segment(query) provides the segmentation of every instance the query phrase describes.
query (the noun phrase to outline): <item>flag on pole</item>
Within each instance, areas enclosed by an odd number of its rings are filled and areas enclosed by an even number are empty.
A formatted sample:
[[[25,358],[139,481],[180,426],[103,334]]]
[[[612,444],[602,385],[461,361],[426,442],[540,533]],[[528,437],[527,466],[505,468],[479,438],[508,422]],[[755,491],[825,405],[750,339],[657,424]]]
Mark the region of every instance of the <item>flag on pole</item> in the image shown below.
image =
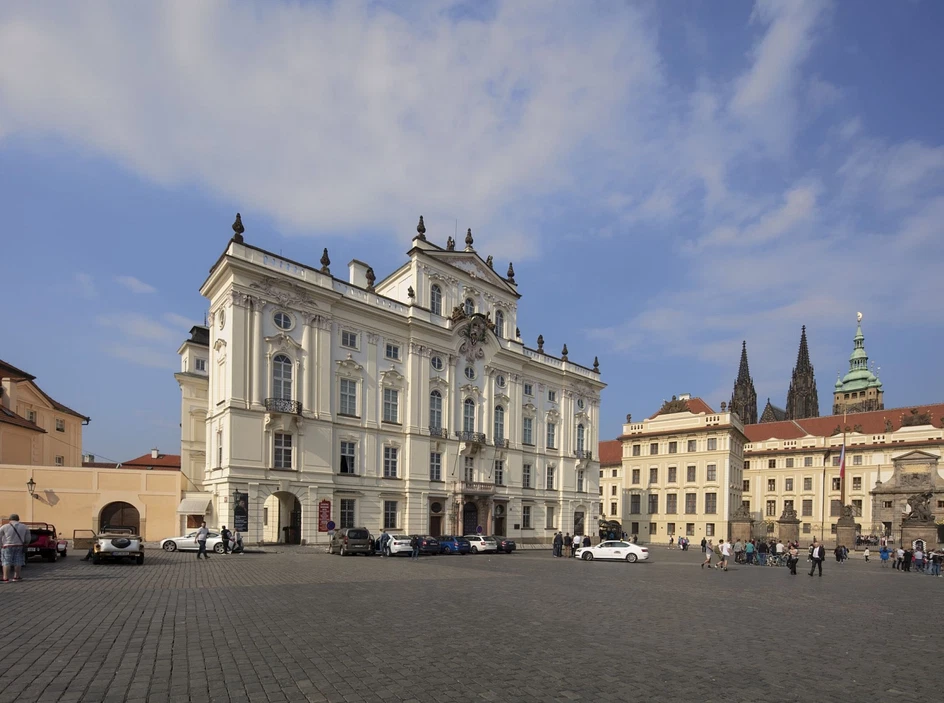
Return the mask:
[[[840,462],[840,478],[843,479],[845,470],[845,445],[844,442],[841,449]]]

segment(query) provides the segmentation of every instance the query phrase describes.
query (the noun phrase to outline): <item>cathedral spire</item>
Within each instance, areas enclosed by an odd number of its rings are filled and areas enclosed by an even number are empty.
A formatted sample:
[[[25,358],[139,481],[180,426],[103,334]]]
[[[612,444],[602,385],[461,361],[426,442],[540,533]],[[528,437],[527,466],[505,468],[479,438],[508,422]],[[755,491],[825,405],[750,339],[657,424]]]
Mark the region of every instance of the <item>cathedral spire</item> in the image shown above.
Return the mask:
[[[786,418],[791,420],[815,417],[819,417],[819,401],[816,386],[813,367],[810,361],[806,331],[804,325],[801,332],[801,336],[796,365],[793,370],[790,386],[788,391],[786,407]]]
[[[735,382],[730,404],[730,410],[736,413],[744,424],[757,424],[757,398],[752,379],[750,375],[746,346],[746,341],[743,341],[738,376]]]

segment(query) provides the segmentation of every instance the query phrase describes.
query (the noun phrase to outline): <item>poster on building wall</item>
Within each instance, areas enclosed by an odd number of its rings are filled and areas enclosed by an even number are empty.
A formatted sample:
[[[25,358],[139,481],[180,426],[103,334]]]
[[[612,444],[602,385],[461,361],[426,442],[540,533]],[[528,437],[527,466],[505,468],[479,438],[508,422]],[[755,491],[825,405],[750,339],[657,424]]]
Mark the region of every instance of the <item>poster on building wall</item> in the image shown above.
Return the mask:
[[[234,494],[235,503],[234,508],[234,530],[244,533],[248,532],[248,522],[249,518],[248,501],[248,493],[245,493],[236,491]]]
[[[318,508],[318,532],[328,532],[330,528],[329,524],[331,520],[331,502],[328,500],[320,500]]]

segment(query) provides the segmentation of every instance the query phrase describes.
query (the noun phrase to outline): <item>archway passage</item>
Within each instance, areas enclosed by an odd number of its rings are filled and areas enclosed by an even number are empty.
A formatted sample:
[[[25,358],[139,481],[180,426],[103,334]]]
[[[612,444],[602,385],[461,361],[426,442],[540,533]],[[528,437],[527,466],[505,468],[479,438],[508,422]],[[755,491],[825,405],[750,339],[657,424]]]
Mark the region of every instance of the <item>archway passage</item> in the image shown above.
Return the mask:
[[[301,544],[302,510],[300,502],[294,494],[287,492],[276,492],[267,497],[263,506],[263,540],[268,543]]]
[[[114,502],[108,504],[101,510],[99,520],[99,530],[102,531],[109,527],[128,527],[133,529],[138,534],[140,530],[140,515],[138,510],[131,504],[124,502]]]
[[[467,502],[463,508],[463,535],[475,535],[478,525],[478,509],[474,502]]]

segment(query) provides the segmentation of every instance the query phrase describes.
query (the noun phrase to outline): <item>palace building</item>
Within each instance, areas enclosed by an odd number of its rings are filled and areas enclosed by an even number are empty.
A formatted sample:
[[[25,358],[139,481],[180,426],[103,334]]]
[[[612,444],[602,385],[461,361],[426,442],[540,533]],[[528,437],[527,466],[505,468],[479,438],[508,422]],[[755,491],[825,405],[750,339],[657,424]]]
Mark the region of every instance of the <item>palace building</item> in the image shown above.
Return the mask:
[[[318,268],[293,261],[246,243],[238,214],[232,238],[200,289],[210,304],[208,327],[195,327],[180,349],[181,371],[175,375],[182,390],[182,469],[199,477],[199,490],[184,499],[188,506],[208,506],[189,518],[236,526],[253,542],[327,543],[329,530],[363,525],[373,532],[505,534],[525,543],[549,543],[555,531],[585,532],[596,508],[599,464],[593,450],[598,441],[601,383],[598,362],[585,366],[569,359],[566,343],[557,356],[546,351],[540,335],[536,347],[525,346],[519,330],[518,301],[521,297],[512,264],[504,276],[495,271],[492,257],[480,258],[469,230],[462,249],[450,236],[444,248],[428,241],[422,217],[405,263],[380,281],[369,264],[351,259],[346,280],[334,276],[326,248]]]

